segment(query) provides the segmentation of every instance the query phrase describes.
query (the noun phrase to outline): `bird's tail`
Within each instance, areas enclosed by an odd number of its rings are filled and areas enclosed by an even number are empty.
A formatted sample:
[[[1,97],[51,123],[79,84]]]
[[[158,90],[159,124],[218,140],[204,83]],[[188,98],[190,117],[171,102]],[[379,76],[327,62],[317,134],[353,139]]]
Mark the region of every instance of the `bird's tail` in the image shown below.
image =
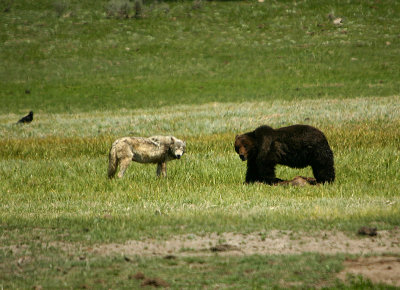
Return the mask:
[[[109,155],[108,175],[109,178],[113,178],[116,172],[118,165],[117,154],[116,149],[114,145],[114,143],[110,150]]]

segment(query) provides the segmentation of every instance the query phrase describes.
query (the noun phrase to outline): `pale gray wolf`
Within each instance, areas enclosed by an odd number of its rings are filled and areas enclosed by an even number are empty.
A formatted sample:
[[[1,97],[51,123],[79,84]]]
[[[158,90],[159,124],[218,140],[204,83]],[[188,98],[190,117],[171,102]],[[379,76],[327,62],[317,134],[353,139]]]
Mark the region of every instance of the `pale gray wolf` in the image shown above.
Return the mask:
[[[118,164],[120,168],[117,177],[122,178],[127,168],[132,161],[135,161],[141,163],[150,163],[157,164],[157,176],[161,176],[166,177],[166,162],[172,160],[181,158],[185,151],[186,147],[186,143],[183,141],[173,136],[152,136],[148,138],[140,137],[124,137],[114,141],[110,150],[109,155],[108,177],[113,178],[117,170]]]

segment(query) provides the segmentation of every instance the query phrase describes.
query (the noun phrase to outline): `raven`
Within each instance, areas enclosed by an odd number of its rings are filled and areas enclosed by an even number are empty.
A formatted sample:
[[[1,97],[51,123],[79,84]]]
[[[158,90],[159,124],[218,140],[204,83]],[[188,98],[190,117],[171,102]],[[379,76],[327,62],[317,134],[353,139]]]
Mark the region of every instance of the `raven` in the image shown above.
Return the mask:
[[[29,114],[20,119],[17,123],[28,123],[32,122],[33,118],[33,111],[30,111]]]

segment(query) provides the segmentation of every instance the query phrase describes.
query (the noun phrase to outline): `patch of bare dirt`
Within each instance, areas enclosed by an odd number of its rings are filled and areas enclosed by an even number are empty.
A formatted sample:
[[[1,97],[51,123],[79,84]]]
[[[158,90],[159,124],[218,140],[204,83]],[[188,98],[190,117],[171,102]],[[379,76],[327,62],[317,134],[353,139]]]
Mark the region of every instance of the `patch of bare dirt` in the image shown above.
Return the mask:
[[[138,272],[134,274],[129,276],[128,278],[130,279],[143,280],[145,279],[145,275],[141,272]]]
[[[346,280],[349,274],[354,276],[360,275],[367,279],[371,280],[374,283],[382,283],[395,286],[400,286],[400,256],[375,256],[373,257],[361,257],[357,259],[352,260],[348,260],[344,262],[345,269],[339,273],[338,278],[344,281]]]
[[[136,272],[138,273],[129,276],[128,278],[131,279],[142,280],[141,286],[143,287],[148,286],[157,287],[161,287],[166,288],[164,287],[169,287],[169,285],[167,282],[160,278],[149,278],[145,276],[142,272]]]
[[[129,260],[129,256],[159,256],[168,257],[202,255],[240,255],[263,254],[297,254],[305,252],[316,252],[326,254],[346,253],[364,255],[374,253],[400,253],[400,229],[388,231],[378,231],[374,228],[364,233],[365,229],[361,228],[357,234],[348,235],[342,232],[327,231],[315,233],[309,233],[275,230],[269,232],[245,234],[227,233],[198,235],[190,234],[175,236],[166,240],[151,239],[137,240],[131,240],[124,243],[118,243],[98,244],[90,246],[85,246],[79,243],[53,242],[46,242],[47,246],[58,248],[68,253],[93,253],[103,255],[112,255],[116,254],[123,255]],[[4,250],[10,250],[15,253],[28,251],[28,245],[20,244],[0,247]]]
[[[241,255],[264,254],[297,254],[305,252],[316,252],[326,254],[346,253],[353,254],[390,253],[400,253],[400,230],[388,231],[378,231],[377,236],[349,236],[341,232],[334,232],[328,231],[311,235],[309,234],[286,231],[281,231],[275,230],[267,233],[238,234],[232,233],[226,233],[218,234],[214,233],[201,236],[191,234],[187,235],[176,236],[167,240],[163,240],[149,239],[140,241],[134,240],[128,241],[123,244],[112,243],[95,245],[87,249],[91,252],[104,255],[118,254],[148,256],[164,256],[169,255],[182,256],[205,255],[213,255],[217,253],[220,255]]]
[[[169,284],[167,282],[160,278],[145,278],[141,284],[142,287],[147,286],[157,287],[161,287],[166,288],[164,287],[169,287]]]

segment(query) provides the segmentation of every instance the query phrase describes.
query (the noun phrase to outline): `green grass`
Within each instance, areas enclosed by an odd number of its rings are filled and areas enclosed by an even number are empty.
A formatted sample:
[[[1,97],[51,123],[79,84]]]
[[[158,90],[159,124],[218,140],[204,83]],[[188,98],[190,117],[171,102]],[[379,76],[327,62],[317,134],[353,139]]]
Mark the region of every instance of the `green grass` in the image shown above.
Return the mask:
[[[0,172],[4,179],[0,186],[2,210],[0,214],[8,228],[65,227],[69,233],[69,239],[80,239],[82,229],[90,228],[92,241],[107,241],[201,231],[231,231],[248,232],[271,228],[292,229],[318,229],[333,228],[352,231],[364,224],[380,224],[380,228],[391,228],[399,223],[399,199],[396,188],[399,177],[399,153],[397,147],[400,140],[399,97],[351,99],[333,105],[334,100],[276,102],[271,109],[266,104],[254,103],[183,106],[132,111],[53,115],[48,121],[46,114],[30,125],[3,124],[1,132],[5,137],[1,142]],[[309,122],[325,131],[335,154],[337,179],[334,184],[315,187],[298,188],[274,187],[259,184],[243,185],[246,164],[239,159],[233,149],[234,136],[267,119],[269,124],[278,126],[281,120],[288,120],[283,125],[297,123],[306,116],[314,116]],[[155,165],[132,164],[123,180],[110,180],[106,178],[108,152],[112,141],[130,128],[136,128],[134,135],[165,134],[171,133],[187,141],[187,152],[182,160],[169,162],[167,179],[156,179]],[[281,166],[276,172],[279,177],[289,179],[296,175],[312,176],[311,168],[296,170]],[[95,137],[98,126],[112,130],[117,123],[117,135],[101,134]],[[246,121],[248,125],[235,133],[233,129]],[[293,118],[289,113],[295,107],[297,111]],[[102,217],[108,213],[114,217],[110,220]],[[159,130],[154,129],[156,123],[161,125]],[[324,106],[329,105],[329,114]],[[82,136],[78,136],[78,125]],[[142,124],[137,127],[130,124]]]
[[[101,289],[116,288],[120,289],[139,288],[143,280],[135,279],[135,273],[142,272],[147,278],[160,278],[176,289],[181,289],[211,287],[228,287],[235,284],[235,288],[285,287],[302,285],[311,287],[320,283],[324,285],[329,283],[335,285],[335,274],[340,270],[343,257],[339,255],[332,257],[314,254],[307,254],[290,256],[278,255],[267,257],[257,255],[248,257],[221,257],[217,259],[213,257],[184,257],[172,259],[158,258],[145,259],[138,257],[128,257],[128,262],[123,256],[108,258],[99,258],[94,255],[85,253],[77,253],[70,255],[63,254],[50,247],[44,247],[37,245],[29,249],[36,254],[33,259],[26,259],[20,258],[20,266],[13,265],[13,257],[7,253],[4,258],[12,265],[2,274],[11,274],[21,268],[25,271],[17,278],[4,277],[4,287],[11,285],[17,288],[23,288],[27,285],[41,286],[45,288],[90,288]],[[40,256],[50,257],[50,261]],[[191,275],[188,274],[190,268]]]
[[[343,287],[382,287],[360,279],[345,285],[334,280],[342,265],[344,255],[326,256],[316,254],[234,257],[189,257],[171,261],[160,258],[131,257],[129,264],[119,256],[106,257],[94,254],[70,253],[50,245],[57,241],[67,241],[76,246],[150,238],[165,239],[179,234],[221,232],[254,233],[278,229],[299,232],[316,232],[326,230],[353,232],[365,225],[391,230],[400,224],[400,198],[398,194],[400,175],[400,64],[398,60],[400,40],[398,35],[400,2],[388,1],[289,1],[181,2],[145,3],[143,19],[116,19],[106,17],[106,1],[67,1],[66,10],[59,15],[54,5],[63,1],[28,1],[2,2],[0,9],[0,244],[0,288],[57,287],[130,288],[140,286],[141,281],[128,278],[139,269],[148,276],[164,278],[173,288],[207,287],[211,288],[310,287],[330,286]],[[276,187],[259,184],[243,185],[246,163],[240,161],[233,149],[234,136],[263,124],[279,127],[297,123],[314,125],[325,133],[334,152],[337,178],[334,184],[312,187]],[[168,179],[157,179],[154,165],[131,164],[123,180],[108,180],[106,176],[108,151],[115,138],[128,135],[147,136],[156,134],[171,134],[187,141],[187,152],[181,160],[168,163]],[[310,168],[296,170],[281,166],[276,170],[279,177],[288,179],[298,175],[312,176]],[[34,123],[20,126],[14,123],[31,109],[35,111]],[[344,18],[342,26],[335,26],[327,14]],[[27,251],[9,249],[15,247],[27,247]],[[9,12],[4,11],[6,3],[11,3]],[[309,271],[297,272],[306,264]]]
[[[337,273],[343,269],[342,264],[346,257],[340,254],[331,256],[322,254],[308,253],[297,255],[273,255],[267,256],[255,255],[239,257],[235,256],[214,256],[179,257],[173,256],[145,258],[137,256],[122,256],[103,257],[84,250],[74,252],[62,251],[52,246],[42,244],[37,236],[29,248],[24,252],[16,254],[9,252],[2,253],[3,263],[0,267],[2,271],[0,275],[4,288],[24,288],[28,285],[45,289],[60,288],[67,288],[78,289],[82,288],[107,289],[111,288],[126,289],[138,289],[146,279],[160,279],[172,289],[227,288],[233,288],[258,289],[263,288],[286,289],[291,287],[310,288],[332,287],[334,289],[398,289],[385,284],[373,284],[367,280],[355,275],[349,275],[345,283],[336,278]],[[142,273],[145,278],[137,279],[138,273]]]
[[[131,109],[180,104],[199,104],[215,101],[222,102],[256,100],[262,101],[279,99],[290,100],[327,97],[338,98],[373,96],[388,96],[398,94],[400,86],[400,65],[398,61],[400,39],[398,35],[400,5],[399,1],[296,1],[269,1],[201,2],[199,7],[191,2],[169,2],[145,5],[144,18],[140,20],[106,18],[106,1],[71,2],[63,16],[58,17],[53,1],[42,1],[38,4],[22,1],[13,2],[9,12],[1,12],[0,33],[1,44],[0,95],[2,102],[0,112],[24,112],[30,109],[42,112],[73,112],[117,109],[122,106]],[[334,25],[328,14],[343,18],[343,25]]]
[[[339,102],[332,100],[277,101],[273,103],[209,104],[148,109],[70,114],[42,114],[30,125],[16,125],[9,120],[15,117],[13,113],[1,115],[0,134],[4,137],[0,142],[0,206],[2,255],[4,274],[0,279],[4,287],[20,287],[38,285],[49,287],[56,284],[68,287],[89,286],[107,288],[108,280],[98,277],[112,275],[118,281],[111,284],[122,288],[137,286],[142,282],[127,278],[131,270],[145,269],[148,276],[154,275],[163,278],[175,288],[188,287],[199,283],[209,285],[250,286],[243,264],[257,268],[253,275],[254,287],[262,285],[270,287],[328,285],[344,286],[334,280],[339,266],[317,275],[314,270],[330,263],[341,264],[342,256],[329,256],[327,262],[316,263],[307,276],[297,274],[296,265],[318,259],[318,254],[312,255],[265,257],[251,256],[244,258],[204,258],[206,266],[200,272],[181,274],[186,262],[180,262],[172,269],[162,266],[165,262],[162,258],[140,258],[140,266],[121,268],[121,258],[114,257],[110,260],[94,254],[89,260],[81,261],[74,250],[74,257],[65,257],[62,250],[56,247],[53,254],[47,251],[9,252],[7,246],[26,245],[31,248],[60,241],[68,241],[75,245],[88,245],[147,238],[166,239],[179,234],[218,232],[255,233],[279,229],[300,232],[337,231],[356,232],[361,225],[377,226],[380,230],[396,228],[400,221],[400,200],[398,194],[400,129],[399,96],[383,98],[355,98]],[[276,187],[259,184],[243,185],[246,164],[239,159],[233,149],[234,136],[265,122],[276,127],[300,122],[317,126],[325,132],[335,155],[337,179],[334,184],[314,187]],[[135,135],[173,134],[187,141],[187,152],[181,160],[168,163],[168,179],[156,179],[155,165],[131,164],[123,180],[108,180],[106,176],[108,150],[112,141],[127,131]],[[310,168],[296,170],[281,166],[276,172],[279,177],[289,179],[296,175],[312,176]],[[257,269],[258,262],[266,258],[280,260],[278,269],[264,266]],[[284,267],[294,258],[293,269],[283,274],[279,267]],[[21,259],[28,259],[26,265],[7,268],[8,263],[14,265]],[[363,287],[369,283],[356,280],[354,287]],[[243,278],[236,277],[244,271]]]

